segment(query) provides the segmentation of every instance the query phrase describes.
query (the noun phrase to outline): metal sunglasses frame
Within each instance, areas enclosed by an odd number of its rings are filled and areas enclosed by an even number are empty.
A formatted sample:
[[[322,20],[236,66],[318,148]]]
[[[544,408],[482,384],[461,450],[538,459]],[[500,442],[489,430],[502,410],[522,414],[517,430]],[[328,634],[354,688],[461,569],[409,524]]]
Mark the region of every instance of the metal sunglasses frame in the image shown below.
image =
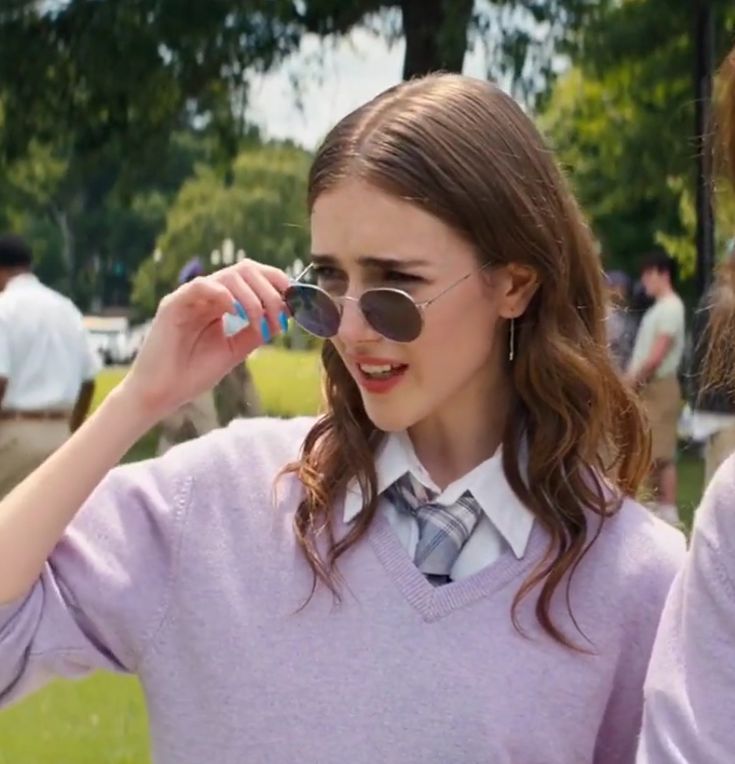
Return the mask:
[[[403,290],[391,287],[381,287],[365,289],[357,298],[347,295],[333,296],[324,289],[314,284],[304,284],[300,282],[316,264],[311,263],[296,277],[292,281],[292,285],[306,286],[323,294],[337,307],[341,321],[344,310],[344,302],[356,302],[365,320],[367,319],[360,305],[360,301],[365,294],[371,292],[383,292],[395,293],[407,299],[417,308],[421,322],[421,331],[413,340],[395,340],[384,335],[392,341],[405,343],[415,341],[423,330],[424,312],[428,307],[444,295],[472,276],[483,271],[492,265],[492,261],[488,261],[481,266],[469,272],[450,284],[432,298],[418,302],[409,294]],[[330,338],[316,335],[323,339]]]

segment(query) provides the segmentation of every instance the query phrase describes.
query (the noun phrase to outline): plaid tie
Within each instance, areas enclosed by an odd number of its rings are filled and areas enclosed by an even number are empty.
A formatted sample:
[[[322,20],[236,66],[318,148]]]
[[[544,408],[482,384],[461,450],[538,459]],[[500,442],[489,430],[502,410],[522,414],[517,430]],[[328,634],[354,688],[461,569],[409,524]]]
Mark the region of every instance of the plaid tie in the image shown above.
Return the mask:
[[[428,490],[407,473],[386,490],[385,495],[397,510],[411,514],[418,522],[419,538],[414,557],[414,563],[433,585],[437,586],[450,582],[450,570],[481,517],[482,509],[468,490],[452,505],[446,506],[432,501]]]

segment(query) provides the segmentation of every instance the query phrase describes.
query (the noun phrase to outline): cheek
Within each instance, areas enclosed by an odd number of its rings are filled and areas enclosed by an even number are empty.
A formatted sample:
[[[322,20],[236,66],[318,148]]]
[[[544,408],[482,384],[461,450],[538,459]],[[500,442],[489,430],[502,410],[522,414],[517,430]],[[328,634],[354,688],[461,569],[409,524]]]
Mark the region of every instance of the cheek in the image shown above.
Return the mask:
[[[424,329],[420,338],[411,345],[411,353],[416,363],[417,371],[430,369],[435,372],[439,369],[443,377],[461,376],[466,367],[474,367],[487,361],[491,351],[496,324],[498,319],[493,307],[485,302],[476,302],[474,306],[468,301],[467,305],[460,304],[439,308],[438,304],[430,306],[425,317]]]

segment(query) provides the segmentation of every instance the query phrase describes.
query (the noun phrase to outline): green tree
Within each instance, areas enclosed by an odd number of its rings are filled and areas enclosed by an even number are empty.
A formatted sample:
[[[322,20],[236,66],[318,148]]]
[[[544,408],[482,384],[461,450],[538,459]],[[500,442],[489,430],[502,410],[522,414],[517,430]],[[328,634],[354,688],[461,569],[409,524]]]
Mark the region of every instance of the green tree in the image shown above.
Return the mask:
[[[306,256],[309,239],[305,201],[307,176],[310,156],[302,150],[287,144],[268,144],[259,147],[253,146],[238,155],[233,163],[231,183],[226,183],[209,167],[200,164],[192,178],[185,182],[167,214],[165,228],[157,242],[160,258],[149,257],[139,269],[134,281],[133,302],[142,313],[152,314],[161,295],[175,287],[179,270],[192,257],[198,256],[206,267],[214,269],[209,256],[226,239],[232,239],[236,246],[261,261],[283,268]]]
[[[54,261],[52,281],[86,306],[93,297],[126,302],[129,277],[149,251],[163,223],[168,180],[150,176],[175,171],[166,163],[183,153],[174,136],[197,131],[208,136],[208,162],[226,175],[230,161],[251,131],[244,118],[247,95],[247,69],[266,69],[293,49],[299,40],[290,3],[279,0],[250,0],[244,4],[218,0],[192,4],[183,0],[61,0],[57,2],[5,0],[0,8],[0,102],[3,106],[0,128],[0,176],[10,180],[0,184],[0,206],[8,224],[32,236],[43,263]],[[28,168],[39,165],[54,163],[65,171],[29,188]]]
[[[305,28],[322,36],[347,33],[356,27],[367,27],[393,41],[403,38],[406,44],[403,67],[403,80],[437,70],[461,71],[466,50],[479,44],[485,49],[488,77],[509,84],[516,94],[529,104],[543,99],[555,75],[555,57],[572,49],[576,44],[578,31],[608,0],[592,0],[306,0],[293,5],[303,8],[300,17]]]
[[[296,50],[303,34],[309,30],[325,37],[344,34],[360,25],[392,39],[406,37],[405,78],[439,68],[460,70],[467,46],[482,44],[487,48],[490,75],[509,79],[529,102],[545,91],[554,51],[568,43],[597,0],[255,0],[209,0],[195,4],[185,0],[4,0],[0,8],[0,175],[11,180],[0,184],[0,216],[33,237],[46,274],[85,306],[94,298],[125,303],[129,280],[163,226],[163,212],[175,189],[154,175],[182,150],[173,136],[196,133],[207,137],[207,161],[225,186],[232,183],[232,159],[247,142],[250,129],[245,118],[250,72],[266,70]],[[28,171],[40,164],[47,177]]]
[[[33,141],[23,156],[3,164],[0,173],[0,224],[26,236],[34,245],[37,272],[44,281],[73,295],[83,308],[96,301],[105,304],[127,304],[130,279],[138,265],[152,251],[156,236],[163,228],[167,208],[184,179],[192,173],[196,162],[206,161],[211,155],[209,138],[192,132],[175,134],[154,166],[138,173],[135,185],[121,178],[126,158],[116,153],[116,144],[97,151],[83,162],[79,158],[71,162],[55,147]]]
[[[688,4],[673,4],[660,0],[607,4],[596,19],[591,19],[580,35],[576,66],[557,82],[539,121],[566,166],[577,192],[600,239],[608,264],[635,271],[639,254],[664,242],[681,261],[684,274],[693,272],[694,116],[692,13]],[[735,27],[735,12],[729,3],[715,0],[717,57],[724,55]]]

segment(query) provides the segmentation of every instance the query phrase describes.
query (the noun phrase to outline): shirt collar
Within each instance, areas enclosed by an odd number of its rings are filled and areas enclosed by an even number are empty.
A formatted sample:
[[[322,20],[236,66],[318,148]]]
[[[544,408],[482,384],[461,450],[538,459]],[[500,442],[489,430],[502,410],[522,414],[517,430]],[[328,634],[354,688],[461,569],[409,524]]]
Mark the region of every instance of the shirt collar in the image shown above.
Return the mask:
[[[517,497],[508,483],[502,468],[502,453],[500,447],[494,455],[480,464],[468,473],[440,491],[418,458],[408,435],[404,432],[388,434],[378,448],[375,458],[378,494],[382,494],[393,483],[408,472],[437,496],[437,501],[445,505],[453,504],[465,491],[469,490],[487,517],[508,543],[516,556],[521,559],[525,551],[534,521],[534,515]],[[363,506],[363,496],[358,483],[354,479],[349,482],[346,490],[344,510],[344,522],[349,523],[359,514]]]
[[[12,277],[6,284],[5,291],[15,288],[21,287],[25,285],[29,285],[38,281],[37,277],[33,273],[27,272],[23,272]]]

